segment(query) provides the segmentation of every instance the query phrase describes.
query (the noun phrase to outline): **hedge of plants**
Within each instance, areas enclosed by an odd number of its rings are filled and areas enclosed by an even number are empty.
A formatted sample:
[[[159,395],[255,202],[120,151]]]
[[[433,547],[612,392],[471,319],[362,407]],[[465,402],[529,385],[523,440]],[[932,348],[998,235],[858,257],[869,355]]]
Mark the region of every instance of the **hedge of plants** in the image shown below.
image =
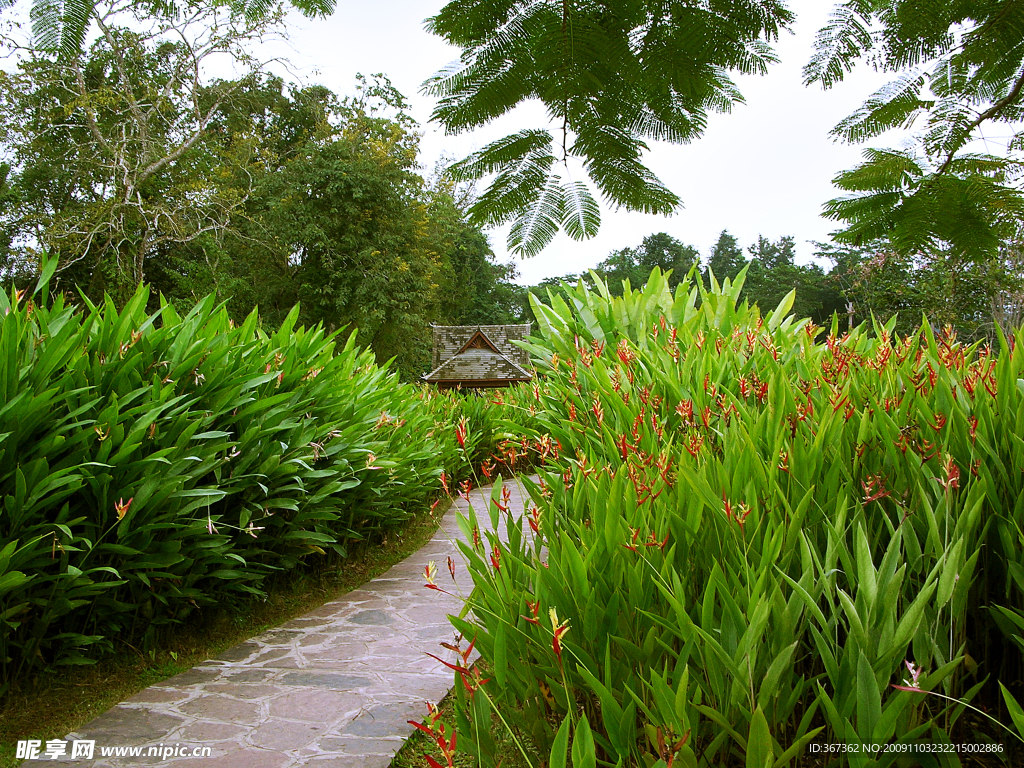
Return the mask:
[[[737,302],[743,277],[708,291],[688,280],[673,293],[657,271],[645,288],[613,299],[601,283],[534,306],[541,327],[530,351],[546,382],[535,390],[538,440],[549,434],[558,450],[536,484],[526,482],[534,503],[507,544],[485,535],[463,549],[476,585],[468,604],[473,613],[453,622],[487,665],[458,672],[458,744],[491,766],[498,763],[487,727],[495,716],[557,765],[592,766],[821,765],[829,759],[851,765],[957,765],[964,755],[916,751],[967,742],[997,762],[1019,758],[1024,715],[1012,698],[1021,699],[1024,598],[1024,335],[1000,341],[999,349],[964,345],[925,324],[911,338],[893,339],[889,324],[842,333],[787,316],[793,296],[767,315]],[[813,745],[889,745],[888,750],[822,755]],[[474,512],[464,525],[472,534],[478,523]]]
[[[306,563],[344,559],[352,544],[426,509],[439,490],[443,455],[454,464],[459,448],[452,430],[435,428],[449,418],[445,402],[424,408],[424,394],[380,366],[350,338],[342,348],[320,329],[295,328],[295,311],[270,335],[260,330],[255,312],[236,326],[210,296],[182,317],[169,304],[147,315],[148,290],[142,287],[120,311],[112,304],[75,308],[59,298],[41,305],[51,264],[35,296],[0,295],[0,689],[45,668],[88,663],[200,608],[261,595],[271,577]]]

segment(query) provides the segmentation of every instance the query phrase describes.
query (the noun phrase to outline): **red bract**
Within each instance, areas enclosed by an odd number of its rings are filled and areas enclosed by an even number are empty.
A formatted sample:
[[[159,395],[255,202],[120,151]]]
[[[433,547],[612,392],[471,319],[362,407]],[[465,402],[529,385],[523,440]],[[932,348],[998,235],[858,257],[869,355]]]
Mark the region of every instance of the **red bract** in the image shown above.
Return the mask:
[[[521,616],[528,622],[539,626],[538,611],[539,613],[539,601],[527,601],[527,605],[533,616]]]
[[[552,648],[560,665],[562,661],[562,648],[561,639],[565,633],[569,631],[568,620],[563,621],[559,623],[555,607],[552,607],[549,612],[549,617],[551,621],[553,629]]]
[[[939,482],[945,490],[956,490],[959,486],[960,469],[951,456],[947,454],[943,463],[943,470],[945,474],[945,479],[939,478]]]
[[[456,426],[456,438],[460,447],[464,449],[465,447],[465,443],[468,433],[468,422],[466,417],[463,417]]]
[[[865,504],[887,497],[891,495],[891,491],[886,489],[885,484],[885,479],[881,476],[869,476],[866,483],[862,481],[862,485],[865,495],[863,502]]]
[[[532,505],[530,511],[530,516],[528,519],[531,529],[535,534],[539,533],[539,528],[540,512],[536,505]]]

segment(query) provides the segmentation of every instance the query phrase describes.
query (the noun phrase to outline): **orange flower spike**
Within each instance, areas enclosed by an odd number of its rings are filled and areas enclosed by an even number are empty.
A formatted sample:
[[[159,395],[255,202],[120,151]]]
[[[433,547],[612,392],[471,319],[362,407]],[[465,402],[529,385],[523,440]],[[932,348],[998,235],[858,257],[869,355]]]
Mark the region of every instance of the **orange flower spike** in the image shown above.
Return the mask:
[[[491,563],[495,570],[496,571],[500,571],[500,562],[501,554],[499,549],[496,544],[492,548],[492,552],[490,556]]]

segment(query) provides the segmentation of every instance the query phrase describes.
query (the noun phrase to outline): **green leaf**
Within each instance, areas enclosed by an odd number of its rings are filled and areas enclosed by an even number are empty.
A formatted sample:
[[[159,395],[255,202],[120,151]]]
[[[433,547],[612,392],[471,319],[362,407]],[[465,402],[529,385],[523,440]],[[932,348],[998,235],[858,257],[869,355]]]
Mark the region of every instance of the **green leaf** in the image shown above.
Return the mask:
[[[594,739],[586,715],[582,715],[576,726],[573,736],[572,749],[572,760],[573,768],[596,768],[596,756]]]
[[[567,714],[563,720],[555,736],[549,755],[549,764],[550,768],[566,768],[568,756],[569,744],[569,739],[571,724],[570,715]]]
[[[773,742],[766,718],[760,706],[757,706],[754,711],[751,718],[747,743],[746,762],[746,768],[772,768],[774,751]]]

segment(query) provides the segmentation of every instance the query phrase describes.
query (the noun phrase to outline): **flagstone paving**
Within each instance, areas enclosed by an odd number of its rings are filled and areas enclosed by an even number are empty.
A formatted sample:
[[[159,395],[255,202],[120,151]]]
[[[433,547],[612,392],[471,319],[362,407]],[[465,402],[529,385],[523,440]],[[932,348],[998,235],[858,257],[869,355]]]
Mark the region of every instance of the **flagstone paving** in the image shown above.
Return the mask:
[[[413,728],[407,721],[425,719],[428,703],[438,703],[453,685],[453,672],[425,654],[429,652],[454,663],[457,654],[438,645],[456,640],[446,616],[461,611],[461,599],[424,587],[424,569],[431,560],[437,563],[439,585],[450,588],[447,557],[456,561],[456,593],[471,586],[454,540],[463,539],[455,516],[469,505],[458,497],[429,543],[378,578],[313,611],[232,648],[217,657],[134,695],[67,737],[69,756],[76,740],[96,740],[93,760],[58,759],[59,764],[108,768],[131,765],[201,766],[205,768],[386,768]],[[101,757],[101,747],[210,748],[210,757],[181,756]],[[469,494],[482,526],[490,526],[486,509],[489,486]],[[513,512],[523,510],[522,488],[510,481]]]

